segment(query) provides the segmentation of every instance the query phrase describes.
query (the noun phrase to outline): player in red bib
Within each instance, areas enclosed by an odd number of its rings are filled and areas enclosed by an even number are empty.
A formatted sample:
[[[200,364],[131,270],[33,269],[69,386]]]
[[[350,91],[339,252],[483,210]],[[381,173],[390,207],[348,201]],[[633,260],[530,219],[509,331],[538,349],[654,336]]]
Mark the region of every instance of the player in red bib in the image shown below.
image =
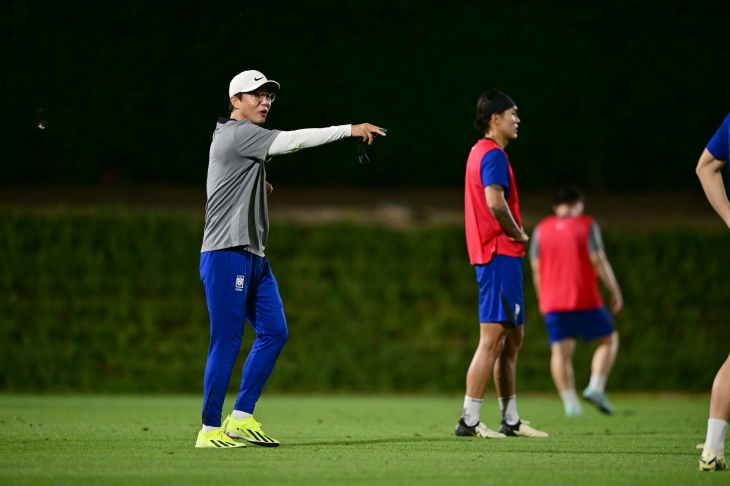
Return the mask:
[[[516,139],[519,120],[514,102],[506,95],[497,91],[490,91],[481,95],[477,104],[477,115],[474,125],[483,137],[472,147],[467,163],[465,183],[465,218],[467,246],[471,263],[475,266],[479,288],[480,341],[467,374],[466,393],[462,415],[455,428],[455,435],[494,438],[510,436],[547,437],[546,433],[534,429],[520,419],[516,405],[516,360],[523,338],[524,308],[522,265],[525,243],[529,238],[522,229],[516,183],[513,171],[504,149],[510,141]],[[498,433],[479,421],[480,410],[489,378],[493,373],[503,420]]]
[[[544,317],[552,352],[551,369],[553,379],[563,401],[566,416],[577,416],[583,412],[576,393],[572,360],[578,336],[587,342],[594,341],[598,344],[592,359],[590,384],[583,392],[583,397],[604,413],[613,415],[614,409],[605,396],[605,386],[618,350],[618,334],[615,330],[612,317],[604,306],[597,284],[598,278],[610,290],[610,310],[615,314],[621,310],[623,303],[621,292],[605,253],[598,224],[590,217],[583,214],[584,204],[580,191],[574,187],[564,187],[556,192],[553,209],[555,214],[541,221],[536,227],[531,238],[530,259],[540,310]]]

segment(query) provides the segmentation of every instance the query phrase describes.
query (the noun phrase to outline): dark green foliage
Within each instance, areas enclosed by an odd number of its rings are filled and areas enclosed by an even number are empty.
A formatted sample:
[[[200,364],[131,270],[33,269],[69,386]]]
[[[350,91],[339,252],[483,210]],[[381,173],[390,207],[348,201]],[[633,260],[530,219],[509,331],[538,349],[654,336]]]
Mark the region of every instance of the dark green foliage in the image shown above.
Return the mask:
[[[207,310],[197,268],[203,223],[196,217],[163,213],[37,213],[4,211],[0,221],[0,391],[198,391],[201,387],[208,340]],[[294,391],[457,391],[463,388],[464,376],[478,339],[476,284],[472,267],[468,264],[462,228],[444,227],[398,231],[380,227],[350,225],[306,226],[274,224],[266,252],[279,282],[291,335],[267,389]],[[609,388],[628,390],[709,390],[716,370],[727,356],[727,304],[730,293],[728,237],[725,233],[676,230],[643,232],[605,231],[607,251],[623,288],[627,306],[618,319],[622,347]],[[518,366],[520,390],[551,390],[548,347],[529,278],[526,271],[527,335]],[[575,365],[579,388],[587,381],[591,348],[580,345]],[[247,353],[253,333],[248,327],[242,357]],[[239,360],[231,386],[235,390],[243,360]]]

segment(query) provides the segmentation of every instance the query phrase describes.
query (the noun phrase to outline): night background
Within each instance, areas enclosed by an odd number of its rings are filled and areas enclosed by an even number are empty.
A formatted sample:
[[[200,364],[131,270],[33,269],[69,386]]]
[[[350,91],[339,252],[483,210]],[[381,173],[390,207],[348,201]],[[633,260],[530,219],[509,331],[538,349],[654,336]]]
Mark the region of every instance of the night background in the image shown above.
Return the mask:
[[[356,3],[335,7],[327,1],[304,2],[66,2],[12,1],[0,9],[5,107],[2,111],[0,181],[3,185],[168,182],[204,184],[210,138],[218,116],[227,116],[227,84],[240,70],[257,69],[283,85],[265,127],[285,130],[369,121],[389,128],[389,139],[372,150],[379,163],[364,168],[353,162],[354,143],[342,143],[278,158],[269,171],[272,182],[287,184],[343,184],[355,186],[461,186],[464,159],[476,136],[471,124],[479,94],[495,87],[512,96],[521,111],[520,139],[509,148],[522,189],[539,189],[568,178],[590,189],[626,192],[699,188],[691,170],[704,145],[728,112],[728,40],[722,18],[729,13],[726,3],[715,1],[502,2],[451,4],[436,1]]]
[[[694,170],[701,152],[730,110],[729,3],[720,1],[390,2],[272,1],[268,2],[10,1],[0,4],[0,315],[0,479],[16,484],[191,484],[240,477],[265,484],[459,484],[483,479],[484,470],[499,484],[693,484],[713,379],[727,355],[730,233],[708,203]],[[519,138],[506,148],[516,174],[525,231],[550,213],[552,191],[558,183],[578,183],[587,193],[587,210],[601,225],[607,253],[623,292],[626,307],[615,319],[622,343],[607,386],[619,413],[607,418],[588,408],[579,420],[567,420],[550,374],[550,352],[527,261],[525,265],[525,339],[517,365],[520,413],[552,434],[547,445],[459,442],[452,433],[464,392],[464,377],[478,341],[477,288],[464,239],[463,189],[466,158],[478,135],[472,125],[478,96],[491,88],[506,92],[519,107]],[[369,122],[389,130],[368,149],[371,164],[361,165],[352,138],[272,159],[267,168],[271,229],[266,248],[284,302],[290,336],[255,414],[283,444],[274,454],[251,446],[236,460],[194,455],[210,321],[199,273],[209,146],[218,116],[228,117],[227,88],[233,75],[254,68],[282,85],[264,128],[287,130]],[[593,348],[580,342],[574,359],[577,388],[587,385]],[[254,335],[248,325],[224,409],[229,409]],[[501,418],[491,382],[482,412],[493,429]]]

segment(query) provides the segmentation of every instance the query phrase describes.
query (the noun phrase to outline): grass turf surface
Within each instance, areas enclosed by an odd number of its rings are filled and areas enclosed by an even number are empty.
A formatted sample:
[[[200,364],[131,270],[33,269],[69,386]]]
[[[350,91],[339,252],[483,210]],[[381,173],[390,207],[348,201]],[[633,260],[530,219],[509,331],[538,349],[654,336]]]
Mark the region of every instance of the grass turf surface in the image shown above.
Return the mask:
[[[194,449],[201,398],[185,396],[34,396],[0,395],[0,484],[136,484],[298,484],[490,484],[595,485],[638,484],[647,485],[728,483],[730,473],[699,473],[697,463],[699,453],[694,446],[704,440],[709,397],[615,395],[616,417],[605,417],[586,404],[583,417],[566,419],[556,396],[518,396],[519,413],[534,426],[552,434],[546,439],[513,438],[494,440],[455,437],[452,431],[461,409],[461,397],[381,396],[263,396],[255,414],[267,433],[283,442],[281,447],[222,450]],[[496,398],[487,396],[481,418],[493,429],[500,424]],[[225,403],[232,407],[232,396]]]

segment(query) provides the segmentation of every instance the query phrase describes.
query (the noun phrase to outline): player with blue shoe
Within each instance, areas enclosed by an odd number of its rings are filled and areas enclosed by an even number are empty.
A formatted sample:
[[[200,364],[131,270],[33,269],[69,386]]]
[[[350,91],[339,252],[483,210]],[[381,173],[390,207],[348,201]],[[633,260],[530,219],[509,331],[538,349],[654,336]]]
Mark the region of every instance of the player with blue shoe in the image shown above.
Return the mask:
[[[618,350],[618,335],[611,316],[603,303],[597,284],[599,279],[610,291],[610,311],[616,315],[624,305],[622,295],[610,264],[606,256],[598,223],[592,218],[583,214],[584,208],[583,196],[577,187],[567,186],[556,190],[553,208],[555,214],[541,221],[533,231],[529,253],[534,285],[547,330],[551,351],[551,372],[568,417],[581,415],[582,409],[576,393],[572,360],[578,336],[587,342],[595,341],[597,345],[591,364],[591,378],[588,386],[583,392],[583,397],[605,414],[614,414],[614,409],[606,397],[605,387]]]
[[[211,337],[204,377],[203,424],[195,447],[220,449],[245,447],[246,443],[275,448],[280,443],[264,432],[253,416],[255,406],[288,337],[288,331],[282,302],[276,281],[264,252],[269,230],[267,197],[273,188],[266,181],[266,164],[271,157],[321,145],[347,137],[357,137],[371,144],[375,135],[386,135],[380,128],[370,124],[348,125],[291,131],[266,130],[260,126],[265,122],[280,86],[276,81],[268,80],[260,71],[245,71],[234,77],[229,86],[229,104],[230,118],[220,118],[213,134],[208,166],[206,216],[200,264],[200,275],[204,286],[209,313]],[[221,424],[223,402],[241,344],[246,320],[257,334],[245,363],[240,389],[232,414]]]
[[[730,356],[717,373],[713,383],[711,398],[706,440],[702,447],[703,451],[699,460],[699,470],[704,471],[727,470],[727,465],[724,455],[725,438],[730,418]],[[708,200],[712,206],[728,227],[730,227],[730,203],[724,184],[721,170],[726,165],[730,155],[730,113],[725,119],[702,153],[697,166],[696,171]]]

